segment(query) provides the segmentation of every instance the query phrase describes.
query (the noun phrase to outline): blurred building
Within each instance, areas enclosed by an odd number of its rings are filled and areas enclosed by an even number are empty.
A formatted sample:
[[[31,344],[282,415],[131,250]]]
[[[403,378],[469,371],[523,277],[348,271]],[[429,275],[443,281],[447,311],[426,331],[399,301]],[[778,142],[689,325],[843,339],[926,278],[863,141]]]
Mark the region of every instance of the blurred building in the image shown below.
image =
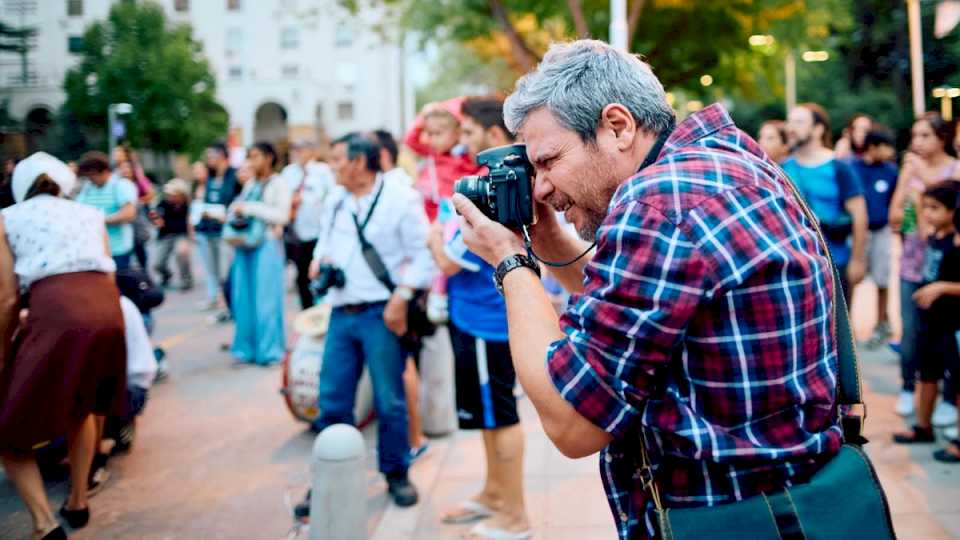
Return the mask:
[[[399,134],[414,115],[414,93],[406,69],[409,56],[399,44],[390,42],[372,29],[381,15],[369,8],[354,16],[339,8],[337,0],[154,0],[164,7],[170,21],[191,23],[195,39],[201,42],[218,81],[217,96],[230,115],[230,143],[247,145],[261,139],[281,142],[285,139],[341,134],[353,130],[367,130],[383,127]],[[19,54],[0,53],[0,100],[9,100],[10,114],[24,121],[28,137],[43,137],[45,126],[51,125],[54,113],[66,98],[61,86],[66,71],[76,63],[84,31],[92,22],[105,19],[114,0],[0,0],[0,22],[16,27],[35,27],[37,31],[26,59],[26,78]]]

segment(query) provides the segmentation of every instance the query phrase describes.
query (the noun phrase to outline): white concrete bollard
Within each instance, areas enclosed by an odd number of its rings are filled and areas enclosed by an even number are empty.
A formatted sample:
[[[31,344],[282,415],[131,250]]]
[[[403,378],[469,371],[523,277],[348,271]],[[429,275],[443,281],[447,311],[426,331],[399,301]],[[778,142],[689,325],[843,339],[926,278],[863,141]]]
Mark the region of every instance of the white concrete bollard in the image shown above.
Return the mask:
[[[366,512],[367,506],[365,445],[362,435],[355,427],[345,424],[336,424],[324,429],[315,439],[312,456],[312,489],[310,511],[310,540],[363,540],[367,538]]]
[[[420,361],[421,385],[420,389],[423,432],[430,436],[443,436],[455,431],[458,425],[455,400],[453,351],[447,326],[439,326],[434,335],[424,338]]]

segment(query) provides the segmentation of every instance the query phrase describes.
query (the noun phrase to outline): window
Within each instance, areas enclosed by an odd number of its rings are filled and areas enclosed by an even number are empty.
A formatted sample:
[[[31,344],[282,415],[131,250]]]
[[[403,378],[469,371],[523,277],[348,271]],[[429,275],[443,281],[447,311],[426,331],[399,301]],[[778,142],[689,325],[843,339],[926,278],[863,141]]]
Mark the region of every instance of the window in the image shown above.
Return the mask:
[[[68,39],[68,52],[75,54],[82,53],[84,45],[83,38],[79,36],[69,36]]]
[[[297,27],[286,27],[281,30],[281,41],[280,45],[281,49],[296,49],[299,45],[299,31]]]
[[[9,71],[7,77],[7,86],[12,87],[17,87],[36,86],[39,81],[36,71],[28,71],[26,75],[26,79],[25,81],[21,70]]]
[[[349,121],[353,120],[354,114],[354,106],[352,102],[341,102],[337,104],[337,116],[338,120],[345,121]]]
[[[174,7],[175,11],[180,12],[185,12],[189,11],[189,0],[175,0]]]
[[[243,32],[242,28],[231,28],[227,30],[226,37],[226,53],[228,57],[241,55],[243,51]]]
[[[83,0],[67,0],[67,12],[68,16],[83,16]]]
[[[5,0],[4,5],[5,15],[10,16],[24,16],[35,15],[37,11],[37,0]]]
[[[344,25],[338,25],[335,31],[334,46],[339,48],[352,46],[353,41],[353,30]]]
[[[230,11],[239,11],[242,7],[242,0],[227,0],[227,9]]]
[[[282,77],[288,79],[297,78],[299,74],[299,69],[297,65],[287,65],[282,67]]]
[[[228,71],[228,79],[235,81],[241,80],[243,75],[243,71],[242,67],[238,66],[231,66]]]

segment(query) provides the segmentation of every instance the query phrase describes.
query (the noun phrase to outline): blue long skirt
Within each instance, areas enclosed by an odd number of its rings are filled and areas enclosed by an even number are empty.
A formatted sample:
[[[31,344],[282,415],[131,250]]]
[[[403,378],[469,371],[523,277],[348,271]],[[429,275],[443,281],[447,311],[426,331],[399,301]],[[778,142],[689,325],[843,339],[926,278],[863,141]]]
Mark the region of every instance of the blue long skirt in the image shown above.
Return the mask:
[[[235,337],[230,351],[238,361],[267,365],[279,362],[284,356],[286,344],[284,318],[284,294],[283,285],[284,253],[282,243],[269,236],[258,248],[251,250],[237,249],[231,269],[231,306],[235,324]]]

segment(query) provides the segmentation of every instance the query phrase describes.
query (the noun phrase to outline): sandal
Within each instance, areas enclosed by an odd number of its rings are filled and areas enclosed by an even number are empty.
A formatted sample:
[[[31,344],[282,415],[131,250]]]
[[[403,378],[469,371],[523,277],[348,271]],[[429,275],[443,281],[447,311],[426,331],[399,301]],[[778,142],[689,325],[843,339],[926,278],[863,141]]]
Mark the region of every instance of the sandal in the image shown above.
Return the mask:
[[[487,526],[485,523],[479,523],[469,530],[469,536],[483,538],[489,540],[529,540],[532,536],[532,530],[528,529],[524,531],[511,531]]]
[[[948,447],[938,450],[933,454],[934,460],[944,463],[956,464],[960,462],[960,439],[956,439],[951,441]],[[953,451],[950,450],[952,446]]]
[[[449,513],[440,520],[445,524],[466,524],[485,519],[490,517],[495,513],[492,509],[483,504],[471,499],[460,502],[451,513]]]
[[[904,433],[898,433],[893,435],[893,442],[900,444],[909,444],[930,443],[934,443],[936,439],[933,428],[922,428],[915,425],[910,432]]]

